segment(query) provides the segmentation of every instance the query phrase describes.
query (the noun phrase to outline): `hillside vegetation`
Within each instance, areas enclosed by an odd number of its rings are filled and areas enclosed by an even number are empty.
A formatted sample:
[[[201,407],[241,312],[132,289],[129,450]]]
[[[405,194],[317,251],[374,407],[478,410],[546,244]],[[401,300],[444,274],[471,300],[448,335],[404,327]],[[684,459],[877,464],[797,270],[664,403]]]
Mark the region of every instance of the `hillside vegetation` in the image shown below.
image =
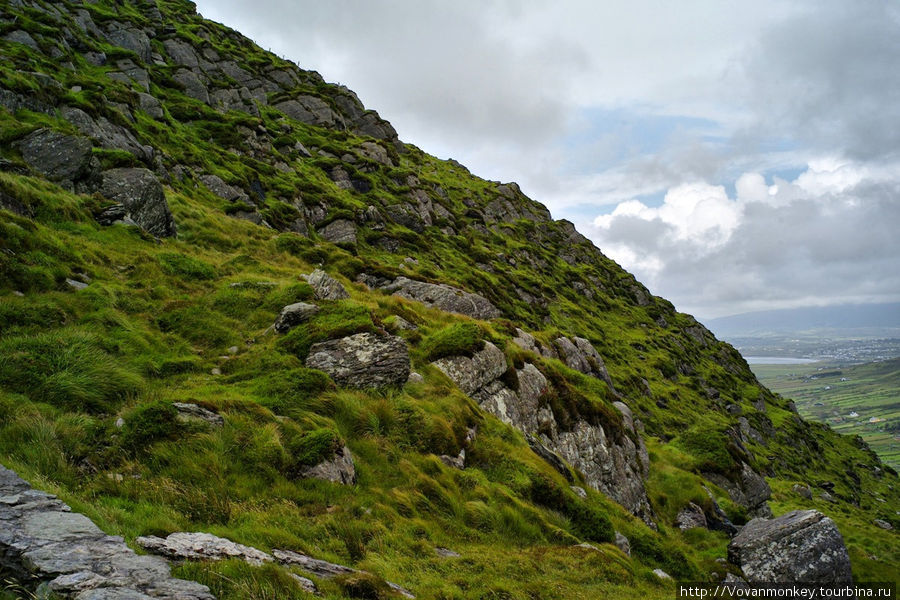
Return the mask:
[[[645,288],[564,221],[557,221],[513,184],[488,181],[399,139],[390,124],[362,106],[352,92],[274,56],[232,30],[203,19],[186,0],[63,2],[4,0],[0,32],[0,462],[133,545],[137,537],[201,530],[264,550],[285,548],[366,570],[373,576],[315,581],[326,598],[393,596],[382,580],[396,582],[422,598],[524,598],[673,597],[673,583],[652,573],[660,568],[678,581],[718,581],[737,567],[723,563],[729,538],[725,530],[677,528],[676,516],[692,502],[713,516],[716,506],[736,526],[765,511],[765,501],[741,501],[748,473],[770,485],[772,512],[814,507],[834,519],[845,539],[856,580],[880,581],[900,573],[898,476],[861,441],[799,418],[788,401],[761,386],[737,351]],[[401,339],[417,378],[366,388],[325,369],[321,343],[361,335],[353,339]],[[307,598],[286,567],[232,561],[182,563],[175,574],[208,584],[218,598]],[[448,362],[488,355],[496,348],[505,364],[471,392],[446,375]],[[533,427],[503,417],[499,397],[526,397],[529,381],[544,381],[530,398],[542,421]],[[346,447],[352,455],[355,482],[334,482],[310,474]],[[318,268],[334,278],[348,297],[331,299],[304,277]],[[283,307],[301,302],[313,305],[299,325],[272,329]],[[193,404],[224,417],[223,425],[181,418],[173,403]],[[616,531],[630,542],[630,555],[616,545]],[[811,500],[795,492],[795,483],[812,487]],[[893,524],[894,532],[876,527],[874,518]],[[604,438],[589,448],[586,435]]]

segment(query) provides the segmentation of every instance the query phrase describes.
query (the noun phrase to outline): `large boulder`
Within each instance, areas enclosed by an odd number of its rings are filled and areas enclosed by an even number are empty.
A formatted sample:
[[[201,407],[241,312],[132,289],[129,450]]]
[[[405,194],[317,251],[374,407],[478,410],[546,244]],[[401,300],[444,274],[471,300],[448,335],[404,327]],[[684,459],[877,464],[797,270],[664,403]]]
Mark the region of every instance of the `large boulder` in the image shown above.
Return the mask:
[[[603,360],[599,353],[587,339],[579,337],[568,338],[560,337],[554,341],[559,351],[560,359],[573,369],[588,375],[601,379],[606,382],[609,387],[614,390],[613,383],[608,373]]]
[[[481,295],[469,292],[444,284],[434,284],[409,279],[405,277],[400,277],[381,289],[387,292],[408,299],[418,301],[441,310],[461,314],[478,319],[492,319],[501,316],[500,311],[488,300]]]
[[[407,344],[401,337],[368,333],[359,333],[351,336],[319,343],[313,345],[306,360],[306,367],[323,370],[339,385],[357,388],[377,388],[394,385],[403,385],[410,375],[410,359]]]
[[[353,246],[357,245],[357,227],[352,221],[344,219],[338,219],[330,223],[317,231],[326,240],[335,244],[341,244]]]
[[[69,186],[77,180],[87,176],[91,167],[92,145],[89,139],[60,133],[49,129],[39,129],[20,139],[17,144],[24,160],[31,167],[49,179]]]
[[[728,548],[729,561],[741,567],[747,581],[769,583],[852,584],[852,578],[849,557],[843,538],[832,520],[816,510],[795,510],[774,519],[753,519],[733,538]]]
[[[730,499],[748,509],[749,516],[768,518],[772,513],[767,501],[771,496],[771,489],[763,477],[757,473],[746,463],[742,463],[740,473],[734,478],[729,478],[717,473],[703,473],[706,478],[728,492]]]
[[[136,224],[149,233],[158,237],[173,237],[176,231],[175,224],[165,197],[162,186],[154,173],[144,168],[118,168],[103,172],[100,193],[107,198],[124,206],[128,215]]]

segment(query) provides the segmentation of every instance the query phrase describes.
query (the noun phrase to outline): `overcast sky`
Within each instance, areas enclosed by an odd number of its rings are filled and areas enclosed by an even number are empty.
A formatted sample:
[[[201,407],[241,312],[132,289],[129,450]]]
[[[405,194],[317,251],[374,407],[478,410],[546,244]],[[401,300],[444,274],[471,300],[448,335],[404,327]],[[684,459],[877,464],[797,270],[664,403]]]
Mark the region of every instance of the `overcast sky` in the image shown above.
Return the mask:
[[[201,14],[230,26],[281,56],[355,90],[365,104],[393,123],[402,139],[442,158],[455,158],[483,178],[518,182],[526,194],[548,206],[556,218],[566,218],[653,291],[702,319],[748,311],[811,305],[900,300],[900,2],[892,0],[564,0],[555,2],[523,0],[300,0],[199,0]]]

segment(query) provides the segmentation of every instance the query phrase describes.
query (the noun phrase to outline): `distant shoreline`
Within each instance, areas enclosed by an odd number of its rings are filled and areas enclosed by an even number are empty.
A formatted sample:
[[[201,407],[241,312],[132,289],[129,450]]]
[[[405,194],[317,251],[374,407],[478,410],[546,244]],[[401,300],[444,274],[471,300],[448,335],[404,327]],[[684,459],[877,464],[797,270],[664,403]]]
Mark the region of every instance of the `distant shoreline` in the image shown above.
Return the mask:
[[[748,364],[773,365],[800,364],[809,364],[818,362],[822,359],[815,359],[791,357],[754,356],[745,356],[744,358]]]

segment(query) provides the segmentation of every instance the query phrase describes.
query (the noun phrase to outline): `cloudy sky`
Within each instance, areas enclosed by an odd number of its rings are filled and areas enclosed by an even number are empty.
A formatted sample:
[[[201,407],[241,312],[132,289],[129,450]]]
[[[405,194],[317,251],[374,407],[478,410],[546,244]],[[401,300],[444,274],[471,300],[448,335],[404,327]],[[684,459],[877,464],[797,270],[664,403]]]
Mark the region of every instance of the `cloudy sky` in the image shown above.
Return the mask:
[[[556,2],[529,0],[330,0],[198,0],[202,15],[236,28],[263,47],[356,91],[365,104],[392,122],[403,140],[442,158],[455,158],[484,178],[518,182],[529,196],[549,206],[555,218],[566,218],[653,291],[702,319],[756,310],[813,305],[900,300],[900,3],[893,0],[560,0]]]

